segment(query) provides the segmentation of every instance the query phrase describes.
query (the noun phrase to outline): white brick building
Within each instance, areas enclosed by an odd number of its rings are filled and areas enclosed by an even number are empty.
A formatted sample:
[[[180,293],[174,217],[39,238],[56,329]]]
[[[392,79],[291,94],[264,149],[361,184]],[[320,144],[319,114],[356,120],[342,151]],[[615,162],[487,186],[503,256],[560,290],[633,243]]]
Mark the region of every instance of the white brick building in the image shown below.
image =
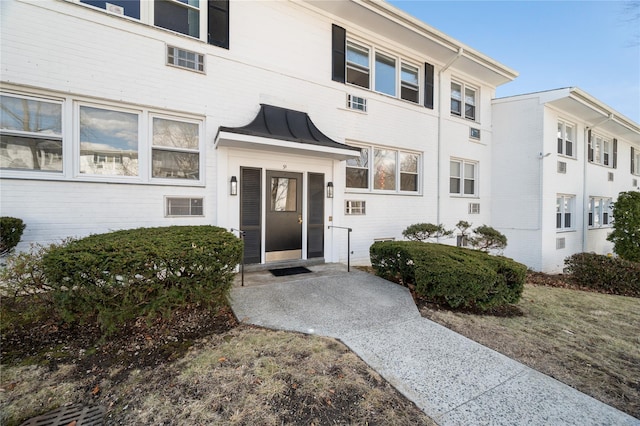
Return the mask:
[[[246,231],[246,262],[262,263],[291,258],[347,261],[346,230],[329,226],[351,228],[352,263],[368,263],[370,245],[377,239],[402,239],[402,230],[416,222],[442,223],[450,229],[460,220],[509,228],[508,218],[499,217],[509,181],[494,139],[500,125],[511,126],[514,120],[493,117],[503,101],[492,104],[496,87],[514,79],[518,73],[385,3],[371,0],[317,1],[289,0],[262,2],[202,0],[194,6],[178,0],[6,0],[1,2],[1,79],[2,109],[0,157],[0,215],[22,218],[28,224],[20,247],[124,228],[194,224],[209,224]],[[539,107],[540,116],[525,125],[554,137],[549,110]],[[621,146],[637,145],[637,123],[631,139],[608,128],[605,136],[618,138],[620,165],[624,161]],[[571,109],[562,118],[578,126],[594,124]],[[535,208],[554,209],[546,205],[522,210],[536,222]],[[509,248],[518,249],[516,238],[509,230]],[[532,260],[531,267],[546,268],[551,264]],[[565,252],[580,246],[567,240]],[[576,188],[566,192],[582,198]],[[590,195],[610,196],[604,190]],[[623,188],[623,176],[614,179]],[[550,150],[541,146],[534,154]]]
[[[494,139],[493,154],[494,176],[500,173],[503,178],[494,178],[492,189],[492,225],[508,237],[508,246],[504,253],[536,270],[550,272],[563,272],[565,257],[578,252],[612,253],[613,244],[605,240],[612,227],[611,204],[620,192],[640,189],[640,126],[578,88],[565,88],[543,92],[497,99],[493,101]]]

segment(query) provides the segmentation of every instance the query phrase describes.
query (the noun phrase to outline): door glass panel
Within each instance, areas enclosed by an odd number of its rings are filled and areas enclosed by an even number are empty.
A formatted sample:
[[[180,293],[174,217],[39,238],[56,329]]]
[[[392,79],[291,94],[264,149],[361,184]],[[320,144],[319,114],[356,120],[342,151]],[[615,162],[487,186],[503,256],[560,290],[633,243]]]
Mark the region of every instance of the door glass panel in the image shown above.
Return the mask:
[[[271,211],[287,212],[296,211],[297,207],[296,191],[297,187],[297,179],[277,177],[279,178],[273,177],[271,180]]]

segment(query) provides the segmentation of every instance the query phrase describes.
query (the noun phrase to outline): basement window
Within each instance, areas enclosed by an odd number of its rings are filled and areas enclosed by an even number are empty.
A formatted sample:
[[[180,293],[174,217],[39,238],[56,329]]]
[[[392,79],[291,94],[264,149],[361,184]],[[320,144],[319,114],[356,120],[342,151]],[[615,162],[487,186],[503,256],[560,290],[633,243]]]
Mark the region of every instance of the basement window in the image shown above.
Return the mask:
[[[203,198],[168,197],[166,197],[166,217],[187,216],[204,216],[203,209]]]
[[[169,65],[194,71],[204,73],[204,55],[191,51],[172,46],[167,46],[167,65]]]

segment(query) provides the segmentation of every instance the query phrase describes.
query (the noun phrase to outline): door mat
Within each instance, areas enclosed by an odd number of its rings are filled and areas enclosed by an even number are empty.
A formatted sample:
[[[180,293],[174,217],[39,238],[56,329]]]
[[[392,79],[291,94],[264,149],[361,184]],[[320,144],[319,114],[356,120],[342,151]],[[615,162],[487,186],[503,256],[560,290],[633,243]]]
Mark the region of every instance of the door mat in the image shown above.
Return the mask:
[[[284,276],[294,275],[299,274],[309,273],[313,272],[305,267],[287,267],[289,268],[272,269],[268,270],[275,276],[279,276],[277,277]]]

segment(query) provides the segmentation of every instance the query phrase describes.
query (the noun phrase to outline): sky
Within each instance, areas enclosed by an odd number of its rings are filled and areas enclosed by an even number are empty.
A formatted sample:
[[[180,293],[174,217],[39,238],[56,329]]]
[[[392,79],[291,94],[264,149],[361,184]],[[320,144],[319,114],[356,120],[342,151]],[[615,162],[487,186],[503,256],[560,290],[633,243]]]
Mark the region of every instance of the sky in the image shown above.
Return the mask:
[[[519,73],[516,79],[497,88],[496,96],[501,97],[567,87],[578,87],[603,103],[640,124],[640,1],[472,1],[386,0],[391,4],[455,39]]]

